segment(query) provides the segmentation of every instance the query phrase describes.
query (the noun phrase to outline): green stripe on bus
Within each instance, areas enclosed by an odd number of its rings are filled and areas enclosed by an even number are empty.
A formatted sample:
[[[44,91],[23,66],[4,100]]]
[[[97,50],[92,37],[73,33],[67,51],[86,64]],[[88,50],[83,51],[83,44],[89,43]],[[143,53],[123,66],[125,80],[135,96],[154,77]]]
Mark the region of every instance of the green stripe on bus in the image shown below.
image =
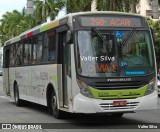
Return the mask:
[[[46,25],[40,28],[40,32],[43,32],[49,29],[49,27],[50,26]]]
[[[52,22],[40,28],[40,32],[43,32],[55,27],[57,27],[59,25],[58,21],[53,21],[55,22]]]
[[[54,76],[53,74],[52,79],[54,82],[56,89],[57,87],[57,78],[55,74]]]
[[[117,90],[98,90],[94,88],[90,87],[89,87],[91,92],[92,92],[94,98],[99,99],[111,99],[116,98],[116,99],[131,98],[135,98],[144,96],[145,93],[147,89],[148,85],[146,85],[142,87],[137,89],[129,89],[121,90],[123,89],[119,90],[115,89]]]

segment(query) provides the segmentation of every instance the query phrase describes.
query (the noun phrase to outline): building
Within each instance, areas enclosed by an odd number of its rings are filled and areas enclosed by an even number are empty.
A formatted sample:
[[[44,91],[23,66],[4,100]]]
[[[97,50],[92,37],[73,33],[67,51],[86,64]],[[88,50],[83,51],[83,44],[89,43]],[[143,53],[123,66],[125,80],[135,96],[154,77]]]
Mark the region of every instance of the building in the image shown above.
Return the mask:
[[[31,15],[33,15],[33,0],[27,0],[27,5],[26,14]]]
[[[160,15],[160,8],[158,6],[158,0],[140,0],[139,4],[137,6],[137,13],[144,16],[150,16],[154,19],[159,19]]]

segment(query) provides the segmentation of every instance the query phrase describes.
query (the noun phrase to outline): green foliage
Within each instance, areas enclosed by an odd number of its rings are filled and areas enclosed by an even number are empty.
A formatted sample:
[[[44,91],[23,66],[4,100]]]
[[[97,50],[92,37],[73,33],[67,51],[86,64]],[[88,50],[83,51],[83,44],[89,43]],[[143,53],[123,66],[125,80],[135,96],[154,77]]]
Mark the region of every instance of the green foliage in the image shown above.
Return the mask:
[[[153,30],[154,27],[154,22],[150,17],[146,17],[146,19],[149,25]]]
[[[155,43],[158,44],[159,44],[160,40],[160,20],[154,21],[149,17],[146,18],[149,25],[153,30],[155,39]]]
[[[0,26],[0,34],[4,36],[1,36],[1,40],[2,44],[3,45],[6,40],[7,42],[7,40],[19,35],[21,33],[37,25],[36,21],[32,16],[28,15],[27,16],[24,12],[24,8],[22,12],[20,12],[16,10],[12,11],[13,12],[8,12],[2,16],[2,19],[0,21],[1,25]]]
[[[8,12],[2,16],[2,18],[0,21],[0,41],[2,44],[3,45],[5,41],[6,41],[14,37],[19,35],[19,34],[32,28],[38,25],[43,22],[46,22],[47,17],[49,17],[53,20],[57,15],[59,11],[55,9],[57,8],[62,9],[60,8],[64,7],[64,1],[60,0],[47,0],[44,4],[42,1],[38,0],[34,0],[34,4],[35,8],[34,14],[33,16],[29,15],[26,15],[24,9],[20,12],[16,10],[12,11],[13,12]],[[43,15],[42,13],[43,11]]]
[[[50,17],[52,21],[53,20],[53,18],[54,20],[57,15],[59,11],[60,10],[55,10],[58,9],[62,9],[63,6],[64,8],[65,2],[62,0],[48,0],[44,2],[39,0],[34,0],[34,4],[36,7],[35,12],[34,10],[34,15],[38,24],[39,24],[43,23],[47,21],[47,17]]]
[[[148,22],[150,27],[152,28],[154,34],[155,42],[154,43],[156,56],[157,62],[158,65],[157,66],[159,70],[160,66],[160,20],[154,21],[149,17],[146,18]]]
[[[127,12],[131,11],[131,7],[135,8],[136,10],[136,6],[139,2],[139,0],[97,0],[97,10],[100,11],[118,11]],[[66,1],[67,13],[70,13],[84,11],[90,11],[91,9],[91,4],[93,0],[64,0],[65,3]]]
[[[79,12],[84,11],[90,11],[91,10],[91,6],[92,0],[65,0],[67,11],[67,13]]]

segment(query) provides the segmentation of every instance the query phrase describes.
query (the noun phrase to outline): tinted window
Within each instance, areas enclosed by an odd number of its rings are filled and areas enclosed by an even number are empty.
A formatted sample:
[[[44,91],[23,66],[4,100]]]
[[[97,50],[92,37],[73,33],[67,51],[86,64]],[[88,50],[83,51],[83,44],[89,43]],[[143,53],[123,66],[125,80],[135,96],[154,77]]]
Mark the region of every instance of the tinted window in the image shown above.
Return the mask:
[[[31,39],[27,39],[29,40],[25,40],[24,43],[24,52],[23,56],[24,60],[24,65],[32,64],[31,63]]]
[[[16,50],[15,54],[16,52],[15,57],[15,62],[16,66],[21,66],[22,64],[22,42],[20,42],[15,45],[16,47],[15,52]]]
[[[55,57],[56,53],[55,50],[56,52],[56,32],[54,31],[48,31],[50,32],[45,32],[44,34],[44,38],[43,53],[43,62],[44,62],[47,63],[45,62],[55,61]]]
[[[40,64],[41,63],[42,51],[42,34],[39,35],[33,38],[33,57],[32,64]]]
[[[15,45],[11,45],[10,50],[10,60],[9,58],[10,62],[9,65],[12,66],[14,66],[15,60]]]

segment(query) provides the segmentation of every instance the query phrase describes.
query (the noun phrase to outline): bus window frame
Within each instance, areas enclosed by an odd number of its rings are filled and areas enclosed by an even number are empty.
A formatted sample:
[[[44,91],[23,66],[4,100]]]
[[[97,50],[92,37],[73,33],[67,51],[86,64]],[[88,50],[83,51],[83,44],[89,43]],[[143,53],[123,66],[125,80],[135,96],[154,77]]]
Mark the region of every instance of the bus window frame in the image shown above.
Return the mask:
[[[22,54],[23,66],[29,66],[33,64],[31,64],[32,60],[32,37],[28,37],[30,38],[23,39],[23,44],[22,42],[23,46],[23,53]],[[26,63],[25,65],[24,60],[25,46],[26,42],[30,40],[31,41],[30,45],[31,43],[31,52],[30,61],[29,59],[27,65]],[[19,42],[19,41],[18,40],[18,42]]]
[[[42,63],[43,49],[43,39],[44,37],[43,32],[38,34],[37,34],[33,36],[32,37],[32,60],[31,65],[41,65]],[[39,35],[42,35],[42,43],[41,47],[42,45],[41,56],[40,63],[33,63],[33,47],[34,43],[33,45],[34,41],[34,38],[36,38],[36,40]]]
[[[41,64],[45,65],[46,64],[57,64],[57,58],[58,46],[57,48],[58,40],[58,36],[57,38],[58,35],[56,29],[57,28],[53,28],[44,32],[43,33],[42,47],[42,51]],[[55,46],[55,59],[53,61],[49,61],[49,60],[45,62],[43,61],[44,53],[44,43],[45,33],[51,32],[52,31],[56,32],[55,33],[55,41],[56,39]],[[49,50],[49,49],[48,48],[48,50]]]

